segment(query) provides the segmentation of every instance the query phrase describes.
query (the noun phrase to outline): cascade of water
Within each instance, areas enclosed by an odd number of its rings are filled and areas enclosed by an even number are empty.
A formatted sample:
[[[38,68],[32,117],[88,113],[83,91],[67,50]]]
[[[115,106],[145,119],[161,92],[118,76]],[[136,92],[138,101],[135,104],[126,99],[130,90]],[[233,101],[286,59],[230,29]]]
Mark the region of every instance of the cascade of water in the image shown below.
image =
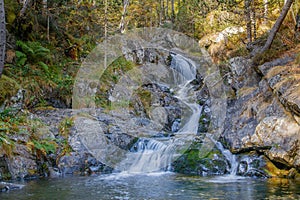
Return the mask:
[[[222,143],[216,141],[211,138],[210,138],[215,144],[216,146],[221,152],[225,157],[228,162],[229,162],[231,167],[230,170],[230,175],[236,175],[238,167],[238,163],[236,159],[236,156],[233,154],[227,149],[225,149],[223,145],[222,144]]]
[[[176,153],[176,145],[178,146],[184,144],[183,140],[187,137],[186,134],[196,134],[198,127],[198,123],[202,108],[195,102],[195,93],[191,84],[189,83],[196,78],[196,68],[194,62],[178,54],[175,55],[172,55],[171,68],[172,74],[173,72],[174,83],[176,87],[173,92],[177,93],[175,97],[179,100],[185,105],[184,108],[186,110],[185,119],[180,121],[181,123],[184,122],[184,126],[180,128],[175,126],[171,129],[178,130],[175,135],[179,136],[175,139],[170,139],[166,141],[160,141],[148,138],[140,138],[134,146],[132,150],[133,152],[128,156],[132,158],[127,158],[127,166],[130,161],[130,166],[125,169],[121,169],[130,172],[144,172],[155,172],[163,170],[168,170],[168,168],[171,164],[173,158]]]
[[[141,138],[134,146],[132,150],[136,152],[137,156],[128,170],[128,172],[155,172],[159,171],[164,170],[164,171],[169,169],[172,158],[173,152],[173,147],[174,146],[165,144],[162,142],[152,139]]]
[[[177,95],[174,97],[176,97],[184,103],[190,111],[191,113],[185,124],[178,132],[179,133],[196,133],[198,128],[198,123],[202,107],[199,106],[199,104],[195,103],[195,97],[193,91],[193,87],[190,83],[196,78],[196,68],[194,63],[190,60],[178,54],[177,55],[173,55],[173,58],[171,63],[171,67],[173,70],[173,76],[176,84],[177,82],[178,84],[179,90],[177,91]]]
[[[195,79],[196,75],[196,68],[194,63],[190,60],[179,54],[174,54],[176,55],[172,55],[171,67],[174,71],[173,72],[173,76],[175,84],[180,85],[189,83],[191,80]]]

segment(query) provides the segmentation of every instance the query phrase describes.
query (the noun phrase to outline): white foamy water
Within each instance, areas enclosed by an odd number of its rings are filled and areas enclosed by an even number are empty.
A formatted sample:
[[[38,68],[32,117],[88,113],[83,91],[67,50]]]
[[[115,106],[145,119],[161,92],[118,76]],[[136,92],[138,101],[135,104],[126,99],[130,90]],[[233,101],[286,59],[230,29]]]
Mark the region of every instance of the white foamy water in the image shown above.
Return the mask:
[[[198,128],[198,123],[202,108],[196,102],[196,97],[195,92],[191,83],[196,77],[196,67],[193,61],[178,54],[172,55],[171,68],[173,76],[175,88],[171,88],[175,92],[175,96],[179,101],[183,103],[184,116],[182,122],[183,124],[176,133],[176,137],[171,137],[168,139],[140,138],[133,148],[132,152],[128,153],[127,158],[115,169],[128,173],[151,173],[155,172],[168,171],[174,158],[178,156],[177,151],[184,149],[190,143],[186,140],[191,140],[191,135],[196,135]]]

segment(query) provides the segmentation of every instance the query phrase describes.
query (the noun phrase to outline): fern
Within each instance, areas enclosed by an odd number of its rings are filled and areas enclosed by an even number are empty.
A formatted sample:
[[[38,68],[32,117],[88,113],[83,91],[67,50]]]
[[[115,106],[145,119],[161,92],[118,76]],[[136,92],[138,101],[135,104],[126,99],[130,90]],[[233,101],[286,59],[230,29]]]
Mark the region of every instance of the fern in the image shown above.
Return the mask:
[[[20,46],[20,50],[21,50],[19,54],[22,53],[26,55],[28,62],[35,64],[40,61],[44,61],[48,59],[50,54],[50,50],[44,47],[38,42],[29,42],[17,41],[16,43],[19,48]],[[25,64],[24,62],[23,66]]]
[[[54,141],[40,140],[42,141],[33,140],[30,145],[36,150],[41,152],[44,155],[50,154],[51,153],[55,153],[56,151],[57,145]]]
[[[38,57],[48,56],[50,52],[50,50],[44,47],[40,46],[38,47],[36,47],[38,48],[34,50],[35,56]]]
[[[23,52],[27,55],[32,55],[34,54],[34,50],[24,42],[22,41],[17,41],[16,44],[19,48],[20,47]]]
[[[47,73],[49,73],[49,69],[48,65],[41,61],[37,63],[39,64],[39,66]]]
[[[27,60],[27,58],[26,54],[22,53],[24,52],[16,51],[16,64],[19,68],[20,67],[24,66]]]

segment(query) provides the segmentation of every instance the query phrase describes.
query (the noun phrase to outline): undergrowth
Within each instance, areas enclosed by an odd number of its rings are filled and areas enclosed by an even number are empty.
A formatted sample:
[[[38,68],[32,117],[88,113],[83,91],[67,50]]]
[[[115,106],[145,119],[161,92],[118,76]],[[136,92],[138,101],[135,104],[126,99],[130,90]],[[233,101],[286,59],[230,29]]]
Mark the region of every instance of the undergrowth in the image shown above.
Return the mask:
[[[11,156],[16,152],[15,145],[25,145],[28,149],[30,151],[35,154],[39,157],[46,156],[51,153],[55,153],[58,146],[54,138],[46,137],[45,139],[45,128],[44,130],[45,125],[40,120],[36,119],[29,119],[28,114],[24,113],[20,113],[16,114],[11,108],[7,108],[0,112],[0,147],[7,156]]]

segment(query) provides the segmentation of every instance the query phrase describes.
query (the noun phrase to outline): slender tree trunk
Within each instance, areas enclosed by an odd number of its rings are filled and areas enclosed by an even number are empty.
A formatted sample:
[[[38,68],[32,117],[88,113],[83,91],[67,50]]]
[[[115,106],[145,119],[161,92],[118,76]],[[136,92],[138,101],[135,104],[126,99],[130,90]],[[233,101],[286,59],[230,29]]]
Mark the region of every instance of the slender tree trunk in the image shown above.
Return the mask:
[[[256,15],[255,6],[252,10],[251,15],[252,13],[252,19],[251,20],[252,26],[253,30],[252,28],[253,32],[253,37],[255,41],[257,37],[257,32],[256,19]]]
[[[23,17],[28,7],[32,0],[24,0],[23,5],[20,11],[20,17]]]
[[[162,23],[162,0],[160,0],[159,3],[159,8],[158,13],[159,11],[158,15],[159,13],[159,23],[158,27],[160,27]]]
[[[299,37],[300,33],[300,10],[299,8],[297,15],[295,19],[296,23],[295,27],[295,31],[294,36],[296,39],[300,39]]]
[[[104,58],[104,66],[106,70],[107,64],[107,48],[106,50],[107,46],[107,38],[108,34],[106,33],[108,33],[107,28],[108,30],[108,21],[107,16],[108,4],[108,0],[105,0],[105,13],[104,11],[105,16],[103,17],[105,17],[104,32],[104,44],[105,50],[104,55],[105,53]]]
[[[260,53],[262,53],[270,48],[277,33],[288,12],[291,6],[294,1],[295,0],[286,0],[286,3],[285,3],[281,12],[280,15],[276,21],[269,34],[266,42],[264,46],[260,51]]]
[[[123,10],[121,20],[119,27],[121,33],[124,33],[125,31],[126,25],[125,16],[126,18],[127,8],[129,4],[129,0],[123,0]]]
[[[171,20],[173,24],[175,21],[175,9],[174,0],[171,0]]]
[[[251,1],[253,0],[245,0],[245,13],[246,21],[247,35],[247,39],[248,43],[251,42],[252,42],[252,30],[251,15]]]
[[[161,6],[162,10],[162,19],[165,20],[165,0],[161,0],[162,2],[162,8]]]
[[[42,10],[42,14],[47,17],[47,40],[50,41],[50,19],[48,11],[48,0],[42,0],[42,6],[43,6]]]
[[[4,4],[4,0],[0,0],[0,77],[1,77],[3,69],[4,69],[5,55],[6,49],[5,51],[6,41],[6,30],[5,13]]]
[[[268,21],[268,0],[264,0],[264,11],[263,15],[264,19],[263,24],[266,25]]]
[[[166,3],[166,12],[165,17],[166,15],[166,20],[170,19],[169,18],[168,9],[169,11],[169,0],[167,0]]]

